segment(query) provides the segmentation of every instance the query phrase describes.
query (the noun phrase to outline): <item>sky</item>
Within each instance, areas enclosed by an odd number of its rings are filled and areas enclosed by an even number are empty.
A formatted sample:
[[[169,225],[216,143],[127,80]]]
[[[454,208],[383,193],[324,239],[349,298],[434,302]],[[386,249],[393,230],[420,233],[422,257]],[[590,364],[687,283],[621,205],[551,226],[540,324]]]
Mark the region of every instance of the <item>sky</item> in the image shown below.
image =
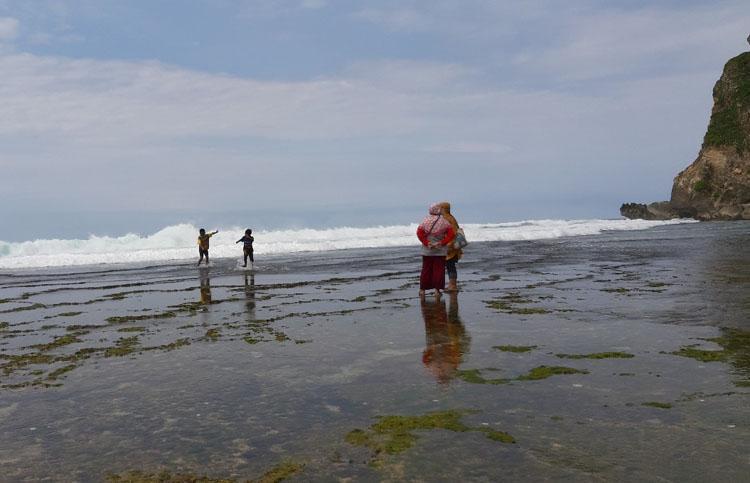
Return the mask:
[[[5,239],[153,231],[168,224],[189,221],[214,226],[224,222],[264,227],[396,224],[418,222],[431,201],[450,200],[460,221],[483,222],[547,218],[616,218],[621,202],[668,200],[673,177],[696,158],[708,122],[712,88],[728,59],[748,49],[750,13],[746,0],[691,1],[521,0],[232,0],[0,0],[0,213]]]

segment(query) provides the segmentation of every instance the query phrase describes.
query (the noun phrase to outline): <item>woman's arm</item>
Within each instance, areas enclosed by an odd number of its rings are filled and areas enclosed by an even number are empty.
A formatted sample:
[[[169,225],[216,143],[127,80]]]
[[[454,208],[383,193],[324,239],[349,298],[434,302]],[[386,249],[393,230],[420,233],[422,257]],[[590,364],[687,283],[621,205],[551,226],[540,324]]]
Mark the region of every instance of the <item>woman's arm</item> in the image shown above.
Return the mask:
[[[449,227],[446,231],[446,233],[444,237],[439,243],[441,245],[448,245],[454,238],[456,233],[452,227]]]
[[[429,240],[428,242],[427,234],[424,229],[420,226],[417,230],[417,236],[422,244],[427,247]]]

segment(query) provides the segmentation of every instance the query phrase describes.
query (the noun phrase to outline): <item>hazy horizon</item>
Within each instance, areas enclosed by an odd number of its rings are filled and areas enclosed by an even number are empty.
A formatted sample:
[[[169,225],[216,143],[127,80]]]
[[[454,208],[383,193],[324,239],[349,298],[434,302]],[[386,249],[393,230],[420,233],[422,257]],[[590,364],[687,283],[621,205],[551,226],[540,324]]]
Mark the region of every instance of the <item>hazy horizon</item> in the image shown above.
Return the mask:
[[[322,229],[340,227],[364,227],[400,225],[419,222],[426,215],[427,206],[415,206],[393,207],[334,209],[321,208],[303,211],[287,210],[246,210],[232,209],[211,212],[189,211],[155,212],[122,211],[102,212],[91,211],[69,212],[52,211],[40,213],[6,212],[2,217],[8,227],[0,241],[15,242],[39,239],[87,239],[90,235],[101,236],[119,236],[127,234],[150,235],[166,227],[184,223],[189,223],[209,229],[247,226],[257,230],[297,229],[303,228]],[[454,204],[454,212],[461,223],[497,223],[545,219],[619,219],[619,204],[591,205],[583,199],[560,206],[553,203],[524,204],[500,203],[494,206],[477,206]]]

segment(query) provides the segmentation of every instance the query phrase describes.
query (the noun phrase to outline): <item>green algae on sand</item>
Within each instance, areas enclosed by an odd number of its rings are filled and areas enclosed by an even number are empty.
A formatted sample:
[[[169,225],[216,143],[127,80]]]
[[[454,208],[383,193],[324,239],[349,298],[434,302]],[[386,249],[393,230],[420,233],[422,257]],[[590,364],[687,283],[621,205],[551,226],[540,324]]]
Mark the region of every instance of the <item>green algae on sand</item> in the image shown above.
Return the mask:
[[[465,382],[469,383],[478,384],[488,384],[495,385],[506,384],[510,382],[510,380],[505,378],[491,379],[487,379],[481,376],[481,371],[478,369],[471,369],[467,370],[461,370],[457,371],[456,376]]]
[[[655,401],[651,401],[649,402],[644,402],[640,404],[643,406],[652,407],[662,409],[670,409],[674,406],[670,403],[667,403]]]
[[[125,323],[133,321],[138,321],[158,319],[172,318],[176,317],[176,313],[172,311],[167,311],[158,313],[141,315],[115,316],[108,317],[106,321],[111,324],[118,324]]]
[[[50,372],[47,378],[49,380],[57,380],[61,376],[66,373],[73,370],[78,367],[74,364],[69,364]]]
[[[481,384],[500,385],[509,383],[513,381],[533,381],[546,379],[553,376],[558,375],[588,374],[588,371],[562,366],[548,366],[542,365],[531,369],[529,372],[512,379],[503,378],[493,379],[488,379],[482,376],[480,369],[475,369],[461,370],[457,371],[456,376],[465,382],[475,384]]]
[[[677,351],[672,352],[671,354],[694,359],[703,362],[722,362],[727,360],[727,353],[723,350],[708,350],[698,349],[693,346],[683,346]]]
[[[633,354],[621,352],[599,352],[601,353],[579,354],[556,354],[557,358],[576,359],[598,359],[621,358],[619,359],[627,358],[631,358],[635,357]]]
[[[529,346],[525,346],[503,345],[495,346],[491,348],[501,351],[505,352],[522,353],[531,351],[537,348],[537,345]]]
[[[137,346],[139,342],[138,340],[138,336],[133,336],[131,337],[125,337],[118,339],[114,347],[110,347],[106,349],[104,353],[105,357],[120,357],[128,355],[135,352]]]
[[[190,474],[181,474],[177,473],[173,474],[165,470],[157,473],[148,473],[140,471],[132,471],[117,475],[108,475],[106,481],[112,483],[236,483],[235,479],[212,478],[205,476]]]
[[[73,334],[68,334],[55,338],[53,341],[46,344],[38,344],[31,347],[37,349],[42,352],[44,352],[61,347],[67,345],[75,343],[81,342],[81,340]]]
[[[587,374],[588,374],[588,371],[562,366],[548,366],[542,365],[532,369],[527,373],[516,378],[516,380],[524,381],[529,380],[540,380],[548,378],[555,375]]]
[[[192,474],[188,473],[172,473],[166,470],[158,472],[150,473],[138,470],[125,472],[120,474],[111,474],[106,477],[106,481],[110,483],[236,483],[241,482],[274,483],[278,483],[287,479],[302,471],[306,465],[289,460],[286,460],[276,465],[257,479],[214,478],[203,475]]]
[[[546,314],[551,312],[550,310],[538,307],[514,307],[512,304],[502,300],[493,300],[489,301],[485,301],[485,305],[489,308],[509,314],[527,315],[536,314]]]
[[[84,312],[79,312],[63,312],[56,315],[58,317],[74,317],[82,314]]]
[[[219,339],[220,335],[220,330],[216,328],[212,328],[208,330],[207,330],[204,336],[204,339],[213,341],[217,341]]]
[[[679,350],[671,352],[672,355],[690,358],[703,362],[724,362],[730,364],[733,368],[735,373],[742,378],[736,381],[734,385],[744,387],[750,385],[750,331],[746,331],[732,328],[723,328],[721,336],[704,340],[715,343],[721,346],[721,350],[711,350],[699,349],[696,345],[682,346]]]
[[[289,460],[287,460],[278,464],[264,474],[259,479],[255,480],[259,483],[277,483],[286,479],[302,471],[306,465]]]
[[[464,415],[473,412],[469,411],[448,410],[444,411],[431,412],[420,416],[380,416],[378,422],[372,425],[369,430],[355,429],[346,435],[345,440],[352,445],[367,447],[375,453],[376,457],[383,454],[396,454],[406,451],[414,445],[420,437],[413,432],[421,430],[432,430],[441,429],[456,432],[479,432],[484,434],[488,439],[509,444],[515,443],[515,439],[508,433],[484,427],[471,427],[464,424],[461,419]]]

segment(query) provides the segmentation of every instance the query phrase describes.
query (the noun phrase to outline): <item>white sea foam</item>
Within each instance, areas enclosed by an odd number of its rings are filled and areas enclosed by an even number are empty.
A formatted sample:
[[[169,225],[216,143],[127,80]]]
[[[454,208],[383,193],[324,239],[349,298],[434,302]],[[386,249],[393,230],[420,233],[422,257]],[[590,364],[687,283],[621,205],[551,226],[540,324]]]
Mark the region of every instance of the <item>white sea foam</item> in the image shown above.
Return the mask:
[[[189,223],[167,227],[149,236],[130,234],[118,237],[91,236],[87,239],[73,240],[50,239],[19,242],[0,242],[0,268],[9,269],[54,267],[84,265],[180,261],[197,258],[197,228]],[[256,255],[285,254],[308,251],[324,251],[344,249],[409,246],[418,244],[415,234],[417,224],[360,228],[343,227],[339,228],[260,231],[254,232]],[[664,221],[624,220],[533,220],[518,222],[462,225],[470,242],[550,239],[569,236],[593,235],[612,230],[640,230],[667,224],[684,223],[686,220]],[[235,244],[245,229],[235,227],[222,230],[211,239],[211,257],[241,257],[241,245]]]

